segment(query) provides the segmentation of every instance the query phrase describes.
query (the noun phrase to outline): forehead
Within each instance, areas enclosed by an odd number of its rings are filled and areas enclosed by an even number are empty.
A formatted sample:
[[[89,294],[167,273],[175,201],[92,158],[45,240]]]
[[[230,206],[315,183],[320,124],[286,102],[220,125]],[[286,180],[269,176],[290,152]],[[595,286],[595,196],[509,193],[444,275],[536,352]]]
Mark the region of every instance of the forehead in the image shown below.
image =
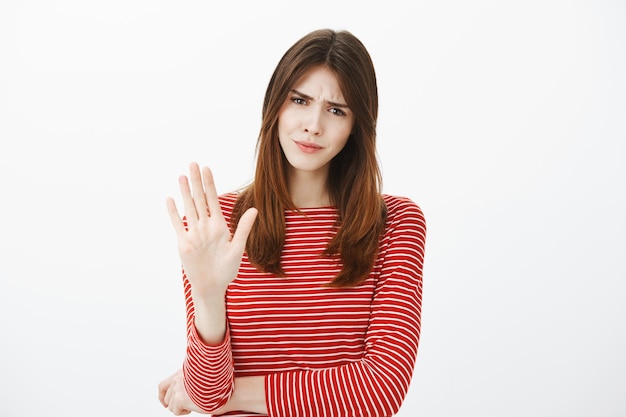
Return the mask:
[[[307,70],[294,85],[294,89],[318,100],[333,101],[344,101],[344,98],[337,75],[325,66],[315,66]]]

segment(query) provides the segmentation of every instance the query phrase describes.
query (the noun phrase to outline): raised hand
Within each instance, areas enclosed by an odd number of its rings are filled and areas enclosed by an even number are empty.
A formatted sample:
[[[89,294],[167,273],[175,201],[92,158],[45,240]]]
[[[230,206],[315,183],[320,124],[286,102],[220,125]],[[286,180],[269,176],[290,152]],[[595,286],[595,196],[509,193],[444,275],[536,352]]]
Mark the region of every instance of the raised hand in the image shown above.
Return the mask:
[[[189,179],[184,175],[178,179],[183,202],[186,227],[172,197],[167,199],[167,208],[177,236],[179,254],[184,269],[194,294],[194,301],[197,296],[203,297],[213,294],[224,294],[228,285],[236,276],[245,247],[246,241],[257,215],[257,210],[253,208],[248,209],[241,218],[233,236],[222,214],[212,174],[208,167],[199,168],[198,164],[191,162]]]

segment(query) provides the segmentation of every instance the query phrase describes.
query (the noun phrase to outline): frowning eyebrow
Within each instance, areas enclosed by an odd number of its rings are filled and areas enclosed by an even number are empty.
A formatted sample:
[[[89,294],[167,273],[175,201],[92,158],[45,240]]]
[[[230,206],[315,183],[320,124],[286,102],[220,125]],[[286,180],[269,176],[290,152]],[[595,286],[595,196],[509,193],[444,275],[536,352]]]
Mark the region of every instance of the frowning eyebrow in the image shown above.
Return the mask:
[[[349,108],[348,104],[343,103],[339,103],[330,101],[324,101],[329,105],[335,107],[345,108]],[[304,98],[307,100],[311,101],[315,101],[313,97],[307,95],[294,89],[291,92]]]

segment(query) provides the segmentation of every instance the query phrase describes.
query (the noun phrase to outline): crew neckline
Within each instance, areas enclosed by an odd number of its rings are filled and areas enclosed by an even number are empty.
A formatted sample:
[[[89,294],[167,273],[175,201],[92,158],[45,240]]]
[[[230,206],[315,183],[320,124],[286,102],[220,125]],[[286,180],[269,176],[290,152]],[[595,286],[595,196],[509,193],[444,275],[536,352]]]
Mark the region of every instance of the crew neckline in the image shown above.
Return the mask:
[[[336,211],[338,207],[330,205],[326,205],[328,206],[307,207],[303,208],[287,209],[286,212],[293,213],[303,212],[320,211]]]

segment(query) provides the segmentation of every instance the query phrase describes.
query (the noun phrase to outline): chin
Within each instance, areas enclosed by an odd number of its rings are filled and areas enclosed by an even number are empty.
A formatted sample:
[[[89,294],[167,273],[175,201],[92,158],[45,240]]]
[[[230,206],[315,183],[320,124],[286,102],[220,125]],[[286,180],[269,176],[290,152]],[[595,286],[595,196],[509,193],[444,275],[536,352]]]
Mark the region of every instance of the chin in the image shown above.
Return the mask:
[[[290,162],[290,167],[291,165],[292,170],[306,172],[311,172],[311,173],[315,172],[322,171],[326,172],[326,169],[327,165],[321,165],[318,163],[314,164],[312,163],[308,163],[300,161],[298,161],[294,163]]]

